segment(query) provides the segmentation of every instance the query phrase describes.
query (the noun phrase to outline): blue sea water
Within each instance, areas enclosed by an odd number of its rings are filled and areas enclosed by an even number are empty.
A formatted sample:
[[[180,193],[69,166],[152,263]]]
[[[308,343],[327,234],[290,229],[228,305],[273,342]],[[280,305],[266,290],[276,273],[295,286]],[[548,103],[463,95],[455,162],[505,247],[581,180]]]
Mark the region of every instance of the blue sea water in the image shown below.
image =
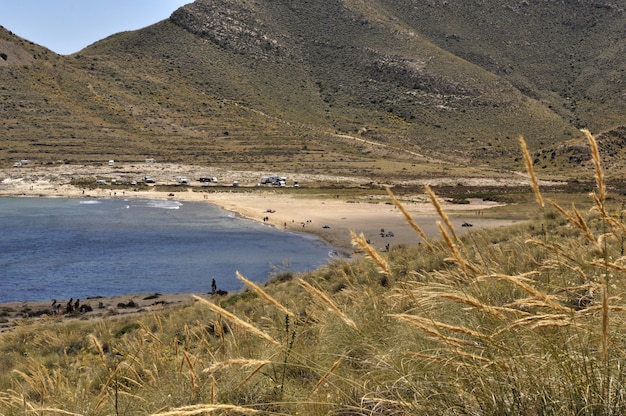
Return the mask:
[[[284,271],[300,272],[314,269],[327,263],[333,248],[311,236],[286,232],[261,223],[237,217],[218,207],[204,203],[184,203],[170,200],[122,199],[0,198],[0,302],[80,298],[138,293],[175,293],[186,292],[205,293],[210,291],[211,279],[215,278],[219,289],[230,291],[240,290],[243,286],[236,276],[236,270],[251,281],[266,282],[273,273]]]

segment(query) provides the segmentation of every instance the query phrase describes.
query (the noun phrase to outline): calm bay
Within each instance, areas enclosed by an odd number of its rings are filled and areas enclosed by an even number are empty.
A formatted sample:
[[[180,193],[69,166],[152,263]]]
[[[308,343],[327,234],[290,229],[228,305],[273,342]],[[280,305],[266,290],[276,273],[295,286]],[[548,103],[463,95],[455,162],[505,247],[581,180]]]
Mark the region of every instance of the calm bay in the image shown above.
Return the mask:
[[[0,198],[0,302],[27,301],[112,296],[134,293],[205,293],[211,290],[211,279],[215,278],[219,290],[238,291],[243,287],[235,275],[236,271],[256,282],[266,282],[274,273],[312,270],[327,263],[333,248],[312,236],[285,232],[255,221],[240,218],[214,205],[170,200],[135,199]]]

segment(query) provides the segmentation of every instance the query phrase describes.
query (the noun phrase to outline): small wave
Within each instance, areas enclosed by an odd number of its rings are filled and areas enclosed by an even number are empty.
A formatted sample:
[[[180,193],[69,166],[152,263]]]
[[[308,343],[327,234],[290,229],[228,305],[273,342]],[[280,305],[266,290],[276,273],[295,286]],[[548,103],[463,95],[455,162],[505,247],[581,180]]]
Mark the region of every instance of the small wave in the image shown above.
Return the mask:
[[[100,204],[102,203],[101,201],[93,200],[82,200],[78,203],[86,205]]]
[[[170,210],[175,209],[179,209],[183,205],[180,201],[162,200],[154,200],[139,200],[134,202],[132,206],[149,208],[168,209]]]

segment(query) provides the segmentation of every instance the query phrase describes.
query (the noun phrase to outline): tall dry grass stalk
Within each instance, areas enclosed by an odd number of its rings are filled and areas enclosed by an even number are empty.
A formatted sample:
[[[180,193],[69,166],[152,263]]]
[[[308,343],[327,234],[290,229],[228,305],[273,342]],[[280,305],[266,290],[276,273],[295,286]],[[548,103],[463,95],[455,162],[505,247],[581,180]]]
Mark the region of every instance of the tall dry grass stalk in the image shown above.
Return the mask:
[[[96,349],[102,362],[105,363],[105,358],[104,351],[100,342],[93,334],[89,334],[88,337],[89,338]]]
[[[208,307],[215,312],[225,317],[233,323],[243,328],[249,332],[261,338],[262,338],[275,345],[280,346],[281,344],[269,335],[250,324],[237,317],[237,316],[218,306],[207,300],[196,295],[192,297]]]
[[[326,296],[323,292],[301,279],[299,279],[299,282],[302,287],[316,298],[321,301],[322,304],[326,305],[328,309],[334,313],[346,324],[354,329],[358,329],[354,321],[346,316],[336,305],[331,299]]]
[[[603,251],[599,245],[597,240],[584,218],[578,210],[572,205],[573,214],[569,212],[562,207],[557,203],[549,199],[549,203],[562,214],[563,214],[572,225],[574,225],[582,231],[587,239],[593,244],[598,251]]]
[[[563,260],[567,260],[577,264],[578,259],[576,258],[577,253],[571,251],[571,247],[566,247],[557,243],[549,244],[543,241],[531,238],[524,241],[528,244],[533,244],[543,248],[552,253],[562,258],[557,259],[556,263],[558,264],[562,263]],[[555,261],[550,260],[546,260],[547,265],[555,263]],[[577,273],[580,274],[580,272]]]
[[[401,212],[404,216],[407,222],[412,228],[415,232],[416,231],[429,250],[432,252],[434,251],[434,247],[433,247],[425,233],[413,219],[402,203],[397,199],[391,190],[389,186],[385,188],[393,203]]]
[[[577,326],[576,322],[571,314],[546,314],[544,315],[535,315],[518,319],[510,323],[506,326],[498,331],[495,332],[490,336],[494,339],[504,333],[508,333],[515,329],[520,328],[535,329],[553,327],[562,327]]]
[[[601,159],[598,148],[597,142],[589,130],[585,129],[580,130],[584,133],[589,143],[591,150],[592,159],[594,164],[595,172],[596,185],[598,190],[598,198],[600,203],[603,204],[606,198],[606,191],[604,175],[601,163]]]
[[[609,306],[608,289],[605,285],[602,289],[602,343],[601,341],[602,349],[602,356],[605,367],[608,368],[609,356],[609,351],[608,349],[610,340],[609,337],[610,336],[609,329]]]
[[[601,261],[590,261],[589,264],[593,266],[601,268],[608,269],[624,273],[626,273],[626,266],[621,264],[618,262],[611,262],[607,263],[603,260]]]
[[[530,177],[531,182],[531,186],[534,192],[537,201],[539,205],[543,208],[545,205],[542,196],[540,192],[538,181],[533,167],[532,159],[523,136],[519,136],[519,140],[523,156],[525,162],[526,168]]]
[[[456,241],[460,240],[459,239],[451,222],[449,218],[440,203],[436,195],[432,190],[429,185],[425,185],[425,189],[433,205],[436,209],[440,218],[445,222],[446,226]]]
[[[211,374],[209,378],[210,380],[210,385],[209,400],[210,404],[215,404],[215,399],[217,387],[217,382],[214,376]]]
[[[455,258],[455,260],[463,270],[464,273],[467,274],[467,268],[466,263],[462,257],[456,245],[452,240],[445,229],[443,227],[440,221],[437,221],[436,223],[441,234],[446,244]]]
[[[315,392],[335,371],[339,366],[342,362],[344,358],[347,354],[343,354],[345,355],[340,356],[332,365],[328,371],[320,378],[311,391],[311,394]]]
[[[54,408],[34,408],[28,413],[32,413],[42,415],[46,413],[58,414],[72,416],[84,416],[83,414],[79,413],[70,412],[62,409]]]
[[[244,368],[254,366],[264,366],[272,362],[268,360],[239,359],[231,359],[216,363],[208,367],[201,370],[206,373],[210,373],[218,371],[223,369],[235,367],[242,367]]]
[[[254,283],[245,278],[239,271],[236,271],[236,277],[258,294],[258,295],[280,311],[292,317],[295,317],[295,314],[290,311],[271,296],[264,291],[264,290]]]
[[[598,241],[594,236],[592,232],[587,223],[579,211],[573,206],[573,210],[576,217],[576,223],[579,227],[584,233],[587,238],[595,245],[597,250],[601,252],[602,249]]]
[[[604,256],[603,262],[606,269],[604,273],[604,286],[602,290],[602,337],[601,341],[602,349],[602,357],[606,372],[604,390],[605,397],[608,391],[609,375],[609,345],[610,341],[609,324],[609,313],[610,307],[608,293],[609,288],[608,253],[603,249]],[[611,218],[606,211],[606,190],[604,174],[602,167],[600,154],[599,153],[597,142],[588,129],[582,129],[590,145],[592,158],[594,164],[597,192],[592,195],[597,207],[601,214],[603,219]],[[605,220],[604,224],[611,226],[611,222]],[[602,247],[606,247],[605,243]]]
[[[181,365],[180,372],[182,375],[183,369],[183,365],[186,363],[189,370],[188,374],[190,378],[192,389],[194,390],[198,388],[198,382],[195,371],[195,365],[192,359],[191,354],[183,350],[183,358],[181,361]]]
[[[187,416],[198,415],[206,413],[221,412],[231,412],[237,414],[261,414],[262,412],[257,410],[233,405],[207,404],[197,404],[177,408],[164,412],[154,413],[150,416]]]
[[[417,324],[421,327],[430,327],[438,333],[441,330],[445,330],[473,337],[484,341],[488,341],[489,337],[479,332],[463,326],[452,325],[434,320],[429,318],[423,318],[418,316],[405,314],[392,314],[391,316],[397,319],[403,320],[412,324]]]
[[[465,260],[458,249],[457,245],[450,237],[442,225],[440,221],[437,221],[437,225],[446,245],[447,245],[454,257],[454,259],[459,265],[462,269],[464,274],[469,277],[468,271],[472,271],[474,273],[478,273],[479,269],[470,262]]]
[[[390,316],[411,326],[419,329],[429,336],[430,339],[441,342],[453,348],[459,348],[470,347],[476,345],[475,341],[444,335],[441,331],[443,328],[438,325],[439,323],[415,315],[405,314],[390,314]],[[454,332],[463,332],[460,329]]]
[[[580,229],[581,225],[579,223],[578,225],[578,220],[574,215],[570,214],[567,210],[563,208],[557,203],[551,200],[549,200],[550,204],[562,214],[573,224],[576,224]]]
[[[461,304],[469,306],[474,309],[482,311],[502,320],[506,318],[505,312],[518,314],[520,312],[515,309],[493,306],[480,301],[479,299],[467,293],[460,293],[450,292],[448,288],[447,292],[433,294],[432,296],[437,298],[448,299]]]
[[[532,296],[539,301],[538,305],[544,305],[552,309],[565,313],[570,313],[574,311],[570,308],[562,305],[555,300],[554,296],[537,289],[529,283],[533,281],[529,279],[529,277],[539,273],[537,272],[530,272],[522,275],[512,276],[501,274],[493,274],[492,277],[496,279],[502,279],[508,281]]]
[[[352,241],[353,245],[357,246],[363,250],[369,258],[370,257],[379,267],[381,272],[389,277],[392,277],[392,272],[389,264],[367,241],[363,233],[358,236],[352,231],[350,231]]]
[[[160,344],[162,344],[162,342],[146,325],[142,322],[140,322],[138,323],[144,332],[151,338],[155,341]]]
[[[597,251],[602,257],[600,261],[596,259],[586,262],[603,270],[604,280],[602,287],[601,312],[601,355],[603,367],[604,378],[601,384],[602,386],[601,396],[606,399],[609,397],[610,371],[609,351],[610,339],[609,314],[611,307],[608,294],[610,269],[618,270],[622,267],[609,262],[609,240],[614,238],[619,241],[619,233],[625,230],[624,225],[615,220],[608,214],[606,206],[606,188],[604,174],[597,142],[588,129],[581,129],[588,141],[594,166],[597,192],[592,193],[592,199],[601,217],[601,224],[602,228],[610,227],[611,233],[604,232],[596,238],[581,213],[574,207],[572,208],[573,214],[569,213],[554,202],[552,205],[568,219],[570,223],[582,230],[587,240],[592,242]],[[525,145],[521,139],[522,146],[531,178],[534,174],[525,149]],[[557,306],[562,309],[563,307],[557,303],[551,301],[547,296],[543,296],[542,300],[552,307]],[[566,324],[566,320],[557,320],[552,323]],[[587,276],[583,276],[581,280],[586,281],[590,280]],[[531,286],[527,286],[524,290],[528,290]],[[587,313],[593,308],[587,308]],[[543,320],[544,324],[550,322]]]
[[[260,360],[258,365],[253,371],[248,374],[246,378],[239,383],[235,388],[235,390],[237,390],[243,386],[245,384],[256,374],[264,368],[267,364],[273,362],[270,360]],[[274,354],[271,358],[272,359],[278,354]],[[213,400],[212,403],[214,402]]]

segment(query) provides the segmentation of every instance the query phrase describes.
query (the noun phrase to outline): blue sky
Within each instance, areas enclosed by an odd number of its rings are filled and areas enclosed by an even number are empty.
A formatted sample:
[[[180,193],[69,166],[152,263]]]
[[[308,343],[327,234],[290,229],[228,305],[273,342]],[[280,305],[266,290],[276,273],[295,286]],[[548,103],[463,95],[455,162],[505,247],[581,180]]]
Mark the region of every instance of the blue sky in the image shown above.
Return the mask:
[[[110,35],[124,31],[140,29],[167,18],[180,6],[193,2],[193,0],[0,0],[0,25],[21,37],[50,49],[57,53],[66,55],[74,53],[93,43]]]

